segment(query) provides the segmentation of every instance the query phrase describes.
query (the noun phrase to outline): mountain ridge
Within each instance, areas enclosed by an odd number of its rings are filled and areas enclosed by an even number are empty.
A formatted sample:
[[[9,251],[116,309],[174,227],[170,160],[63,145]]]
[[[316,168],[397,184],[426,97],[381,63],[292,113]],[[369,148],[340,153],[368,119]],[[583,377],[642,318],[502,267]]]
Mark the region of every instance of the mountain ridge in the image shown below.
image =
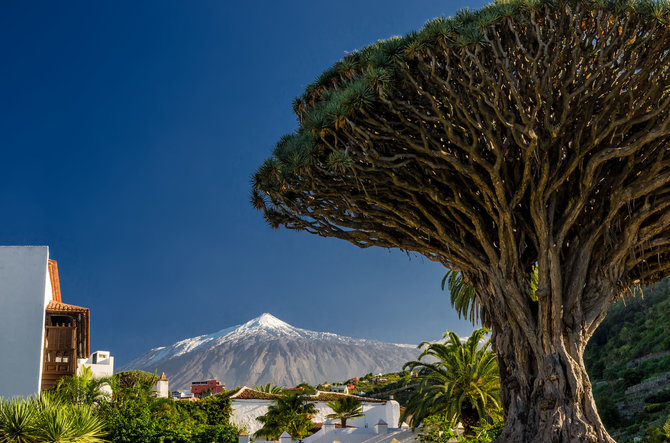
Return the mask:
[[[312,331],[295,327],[266,312],[245,323],[214,332],[180,340],[170,345],[153,348],[122,366],[121,370],[139,369],[151,372],[166,372],[172,387],[186,388],[193,380],[215,378],[231,387],[271,382],[279,385],[294,386],[303,382],[314,384],[326,381],[344,379],[371,372],[389,372],[401,369],[405,362],[416,358],[420,352],[415,345],[387,343],[375,340],[354,338],[327,332]]]

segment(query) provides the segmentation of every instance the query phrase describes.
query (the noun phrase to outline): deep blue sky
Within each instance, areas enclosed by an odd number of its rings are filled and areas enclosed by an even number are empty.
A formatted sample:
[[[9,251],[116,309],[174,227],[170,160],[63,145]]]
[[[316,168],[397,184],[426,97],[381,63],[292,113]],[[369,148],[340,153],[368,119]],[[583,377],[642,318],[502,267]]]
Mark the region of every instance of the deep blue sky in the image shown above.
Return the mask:
[[[4,2],[0,9],[0,208],[0,245],[49,245],[52,258],[58,260],[64,301],[92,309],[92,348],[110,350],[120,364],[149,348],[244,322],[266,311],[298,327],[395,342],[414,343],[439,338],[446,328],[467,335],[473,326],[457,318],[439,284],[445,270],[424,259],[381,249],[362,250],[345,242],[284,230],[272,230],[249,204],[249,178],[282,135],[297,128],[290,102],[321,73],[346,53],[375,41],[419,29],[429,18],[453,14],[462,7],[480,8],[484,2],[367,0],[226,2],[158,0],[154,1]]]

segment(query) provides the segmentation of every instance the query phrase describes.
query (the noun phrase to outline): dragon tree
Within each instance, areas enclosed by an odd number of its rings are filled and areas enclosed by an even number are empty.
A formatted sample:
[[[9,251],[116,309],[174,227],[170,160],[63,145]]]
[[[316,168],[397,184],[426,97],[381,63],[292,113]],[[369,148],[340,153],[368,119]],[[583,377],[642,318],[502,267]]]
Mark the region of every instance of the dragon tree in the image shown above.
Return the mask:
[[[413,251],[458,272],[474,288],[483,324],[490,328],[501,375],[501,398],[506,422],[501,441],[612,441],[598,416],[582,355],[588,341],[606,314],[610,302],[631,292],[631,288],[660,280],[670,273],[670,3],[634,0],[512,0],[430,21],[419,32],[379,42],[349,55],[320,76],[293,105],[300,124],[296,132],[282,138],[253,177],[252,201],[272,225],[346,240],[362,248],[376,246]],[[538,267],[537,289],[532,288],[531,273]]]

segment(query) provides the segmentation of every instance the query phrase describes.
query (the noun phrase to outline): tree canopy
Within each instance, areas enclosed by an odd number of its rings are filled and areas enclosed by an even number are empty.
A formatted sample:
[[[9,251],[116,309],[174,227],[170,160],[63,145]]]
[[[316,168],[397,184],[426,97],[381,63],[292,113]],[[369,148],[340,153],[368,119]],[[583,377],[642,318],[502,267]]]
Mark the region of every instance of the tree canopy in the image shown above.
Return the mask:
[[[339,419],[343,428],[347,428],[347,420],[350,419],[364,416],[361,400],[350,397],[344,397],[328,402],[327,404],[333,411],[333,413],[327,415],[327,418],[332,419]]]
[[[464,344],[454,332],[447,332],[444,337],[448,340],[444,343],[421,343],[425,348],[418,360],[407,363],[405,367],[412,371],[418,371],[419,388],[411,396],[401,418],[401,422],[408,419],[412,427],[418,427],[429,415],[444,415],[454,428],[459,421],[463,423],[467,435],[472,432],[472,427],[489,418],[500,418],[500,383],[495,355],[489,348],[489,341],[484,341],[484,335],[489,331],[483,328],[474,331]]]
[[[295,439],[301,439],[307,436],[314,425],[311,420],[312,416],[316,413],[316,409],[313,403],[307,403],[303,396],[295,393],[291,393],[278,396],[275,400],[275,404],[270,405],[265,415],[256,419],[264,425],[254,434],[255,438],[263,437],[269,439],[278,440],[283,432],[287,432]]]
[[[453,17],[433,20],[418,32],[382,41],[349,55],[325,72],[293,103],[300,127],[279,141],[273,153],[253,176],[252,203],[263,211],[270,224],[346,240],[360,247],[378,246],[416,252],[462,274],[464,282],[473,287],[483,323],[491,327],[503,385],[501,396],[507,420],[503,440],[610,440],[597,415],[582,357],[585,345],[606,314],[609,303],[634,285],[656,282],[670,273],[670,204],[670,3],[642,0],[517,0],[497,2],[478,11],[463,10]],[[537,282],[531,281],[537,266]]]

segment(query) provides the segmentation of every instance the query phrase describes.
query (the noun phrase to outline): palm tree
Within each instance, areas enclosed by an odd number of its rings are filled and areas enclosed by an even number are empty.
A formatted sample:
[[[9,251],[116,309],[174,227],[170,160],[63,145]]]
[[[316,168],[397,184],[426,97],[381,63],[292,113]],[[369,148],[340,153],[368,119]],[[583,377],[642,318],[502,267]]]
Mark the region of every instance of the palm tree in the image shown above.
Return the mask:
[[[103,400],[111,400],[111,394],[103,389],[106,387],[111,390],[109,378],[94,378],[92,371],[89,367],[83,366],[80,370],[78,375],[65,377],[59,381],[54,391],[58,398],[66,403],[92,405]]]
[[[295,393],[291,393],[277,397],[274,404],[269,406],[267,413],[263,416],[256,419],[264,425],[254,434],[255,438],[263,437],[270,440],[277,440],[284,431],[288,432],[294,439],[301,439],[307,436],[313,425],[311,419],[316,410],[314,404],[305,402],[304,397]]]
[[[346,428],[347,419],[360,417],[364,416],[362,409],[361,401],[351,397],[344,397],[328,402],[327,406],[333,410],[333,414],[328,414],[326,418],[333,419],[340,419],[342,428]]]
[[[455,308],[460,318],[470,319],[474,324],[478,317],[479,307],[474,288],[466,283],[461,274],[452,270],[448,270],[442,280],[441,286],[444,291],[445,285],[449,289],[451,306]]]
[[[419,385],[417,391],[410,396],[406,409],[401,417],[401,422],[409,418],[411,427],[416,427],[428,416],[441,413],[455,425],[459,421],[463,424],[466,435],[470,435],[473,426],[488,418],[498,418],[500,414],[500,389],[498,369],[495,354],[489,350],[490,341],[481,343],[488,330],[483,328],[474,332],[464,344],[454,332],[448,332],[443,336],[448,338],[445,344],[424,342],[419,346],[427,346],[417,360],[407,363],[404,367],[419,373]],[[436,360],[433,364],[422,360],[425,356]]]
[[[450,295],[450,302],[452,306],[457,312],[460,318],[472,321],[473,325],[480,319],[480,305],[475,291],[473,287],[467,283],[462,274],[456,271],[448,270],[444,276],[441,283],[442,290],[448,288]],[[538,284],[538,270],[537,266],[532,266],[530,277],[530,296],[533,301],[537,301],[536,293]]]
[[[282,384],[282,386],[278,386],[271,383],[267,383],[266,385],[254,385],[254,389],[257,391],[265,393],[276,394],[281,394],[284,387]]]

